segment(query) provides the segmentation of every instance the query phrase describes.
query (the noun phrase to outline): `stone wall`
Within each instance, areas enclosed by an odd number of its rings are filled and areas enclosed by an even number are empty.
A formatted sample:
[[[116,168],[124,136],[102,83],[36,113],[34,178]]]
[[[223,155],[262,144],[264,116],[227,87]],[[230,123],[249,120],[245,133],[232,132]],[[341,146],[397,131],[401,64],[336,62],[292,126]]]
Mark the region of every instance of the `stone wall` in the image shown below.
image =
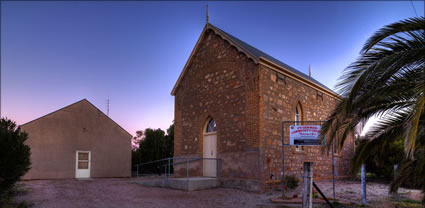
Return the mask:
[[[295,118],[295,111],[297,104],[301,104],[302,110],[301,119],[305,121],[321,121],[326,119],[338,101],[336,97],[318,92],[317,90],[287,76],[278,75],[277,72],[266,66],[260,64],[260,89],[261,99],[260,104],[261,126],[260,130],[261,134],[260,139],[265,156],[263,170],[265,180],[280,180],[282,172],[282,134],[282,121],[293,121]],[[302,176],[303,162],[308,161],[314,162],[314,177],[319,178],[327,178],[332,176],[331,161],[330,154],[322,153],[320,147],[309,147],[305,146],[302,151],[297,151],[295,146],[285,146],[285,174],[300,177]],[[354,147],[353,138],[347,139],[343,148],[335,157],[336,176],[348,176],[349,163],[352,156]],[[285,125],[285,144],[289,144],[289,125],[294,125],[292,122]],[[314,123],[315,126],[321,123]]]
[[[258,157],[259,153],[258,112],[258,76],[257,65],[234,47],[210,30],[201,42],[176,91],[175,98],[175,156],[196,155],[202,157],[203,139],[203,127],[210,116],[215,120],[217,127],[217,157],[222,159],[222,177],[257,178],[261,175],[252,169],[255,165],[257,171],[259,162]]]
[[[302,120],[309,121],[316,121],[325,120],[337,102],[337,97],[323,93],[297,80],[287,77],[283,78],[275,71],[262,64],[256,64],[245,55],[215,33],[210,29],[202,38],[175,92],[175,127],[174,156],[197,156],[202,157],[203,140],[203,128],[209,117],[213,118],[217,125],[217,156],[221,161],[221,176],[224,185],[231,187],[238,186],[250,190],[264,190],[266,180],[280,180],[282,172],[281,137],[281,123],[285,120],[294,120],[296,104],[300,103],[302,107]],[[315,177],[320,178],[331,177],[331,163],[330,156],[323,155],[318,147],[304,147],[304,151],[296,151],[294,146],[285,148],[285,174],[301,176],[304,161],[314,161]],[[335,157],[336,176],[348,176],[348,168],[354,146],[352,138],[347,140],[343,150]],[[184,175],[183,170],[177,170],[179,174]],[[289,135],[289,125],[285,134]],[[289,144],[289,136],[284,141]],[[195,168],[195,173],[203,168]]]

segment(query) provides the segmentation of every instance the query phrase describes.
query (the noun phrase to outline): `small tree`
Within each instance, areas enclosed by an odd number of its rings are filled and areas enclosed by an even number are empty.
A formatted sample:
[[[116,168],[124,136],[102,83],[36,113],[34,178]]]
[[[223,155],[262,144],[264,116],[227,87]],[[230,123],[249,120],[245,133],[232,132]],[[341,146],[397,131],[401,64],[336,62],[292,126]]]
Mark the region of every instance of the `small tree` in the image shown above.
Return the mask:
[[[21,132],[19,127],[12,121],[6,118],[2,118],[0,121],[0,206],[7,197],[9,193],[15,184],[30,168],[30,147],[24,143],[28,136],[26,132]]]
[[[168,157],[173,157],[174,155],[174,123],[170,125],[170,126],[167,130],[167,135],[165,136],[166,150],[165,156]]]
[[[132,152],[132,163],[133,171],[136,171],[137,169],[136,165],[139,164],[167,158],[173,157],[174,143],[174,123],[167,129],[167,135],[163,130],[159,129],[152,129],[148,128],[143,131],[136,131],[136,137],[133,138],[133,143],[136,144]],[[153,172],[160,171],[159,166],[164,167],[159,163],[153,163],[150,165],[144,166],[143,169],[147,169]]]

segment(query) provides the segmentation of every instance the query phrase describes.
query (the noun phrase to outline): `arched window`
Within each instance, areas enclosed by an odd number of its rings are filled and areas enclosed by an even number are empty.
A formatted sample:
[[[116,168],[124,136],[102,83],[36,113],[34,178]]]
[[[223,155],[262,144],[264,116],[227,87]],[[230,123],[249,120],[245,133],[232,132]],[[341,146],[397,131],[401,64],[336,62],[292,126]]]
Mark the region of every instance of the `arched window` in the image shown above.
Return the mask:
[[[300,103],[298,103],[295,110],[295,115],[294,122],[295,120],[295,125],[301,125],[302,117],[302,108]],[[296,146],[296,151],[303,151],[304,149],[304,147],[302,146]]]
[[[302,116],[302,109],[300,104],[298,103],[295,110],[295,115],[294,122],[295,120],[295,125],[299,125],[301,124]]]
[[[215,132],[216,132],[216,124],[214,120],[214,119],[211,118],[208,123],[206,127],[206,133]]]

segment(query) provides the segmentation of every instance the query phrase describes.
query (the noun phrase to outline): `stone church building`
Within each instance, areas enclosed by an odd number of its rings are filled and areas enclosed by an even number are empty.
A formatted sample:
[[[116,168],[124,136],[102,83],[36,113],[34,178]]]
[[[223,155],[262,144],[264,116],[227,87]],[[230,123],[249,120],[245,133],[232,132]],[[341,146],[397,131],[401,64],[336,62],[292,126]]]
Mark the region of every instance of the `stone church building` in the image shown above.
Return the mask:
[[[175,98],[175,126],[174,157],[198,157],[219,159],[220,165],[212,165],[205,161],[198,167],[190,166],[201,176],[219,176],[224,186],[233,187],[262,192],[269,184],[281,181],[282,171],[282,121],[320,121],[326,119],[339,99],[339,95],[309,76],[289,66],[214,26],[207,23],[200,36],[171,93]],[[332,178],[331,154],[322,154],[319,146],[285,146],[285,175],[301,176],[304,161],[314,162],[314,179]],[[348,176],[349,165],[354,149],[354,142],[352,137],[346,140],[343,149],[335,149],[335,172],[336,178]],[[289,137],[285,137],[285,144],[289,144]],[[285,128],[285,135],[289,134],[289,128]],[[174,173],[178,175],[180,170],[176,168]],[[181,175],[186,174],[181,169]]]

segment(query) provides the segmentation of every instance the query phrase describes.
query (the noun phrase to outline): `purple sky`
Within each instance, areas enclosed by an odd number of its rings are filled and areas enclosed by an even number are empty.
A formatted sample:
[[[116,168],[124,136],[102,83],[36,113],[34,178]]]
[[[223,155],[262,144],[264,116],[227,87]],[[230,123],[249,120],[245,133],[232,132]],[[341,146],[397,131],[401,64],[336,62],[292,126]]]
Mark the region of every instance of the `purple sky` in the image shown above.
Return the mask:
[[[110,98],[110,117],[134,135],[136,130],[143,130],[149,127],[167,129],[174,119],[174,99],[170,93],[205,24],[205,2],[120,2],[109,1],[73,2],[47,1],[45,2],[1,2],[1,71],[2,115],[22,124],[82,99],[86,98],[101,110],[106,112],[106,100]],[[312,76],[327,86],[333,88],[343,69],[355,60],[362,45],[374,32],[383,26],[399,20],[415,16],[411,1],[361,1],[289,2],[285,1],[257,2],[253,1],[217,2],[209,2],[210,22],[216,26],[301,71],[308,73],[308,64],[312,65]],[[418,16],[424,16],[424,1],[413,1]]]

